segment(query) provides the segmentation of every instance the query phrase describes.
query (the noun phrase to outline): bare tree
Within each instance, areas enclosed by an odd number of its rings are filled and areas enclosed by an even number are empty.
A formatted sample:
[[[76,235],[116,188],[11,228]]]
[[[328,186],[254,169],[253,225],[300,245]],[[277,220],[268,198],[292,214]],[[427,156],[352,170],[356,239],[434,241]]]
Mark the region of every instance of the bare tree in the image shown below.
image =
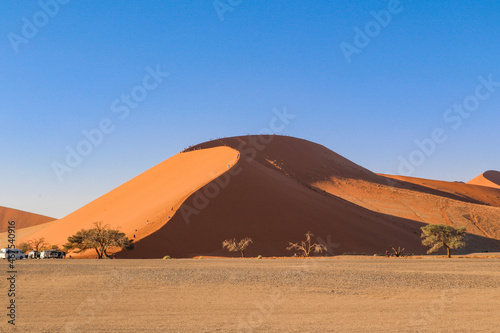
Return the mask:
[[[30,240],[27,241],[28,246],[31,250],[36,251],[41,251],[49,244],[45,242],[45,238],[41,237],[43,238],[37,238]]]
[[[244,252],[247,247],[251,244],[253,243],[252,239],[248,237],[242,239],[238,242],[235,238],[225,240],[222,244],[223,248],[229,250],[227,251],[234,252],[238,251],[241,253],[241,257],[244,257]]]
[[[311,239],[314,235],[309,231],[304,235],[306,236],[306,240],[299,243],[293,243],[289,242],[289,246],[285,249],[290,250],[296,250],[300,252],[302,252],[303,257],[309,257],[312,251],[313,253],[319,254],[323,252],[323,251],[327,251],[327,249],[325,245],[315,243],[311,244]]]

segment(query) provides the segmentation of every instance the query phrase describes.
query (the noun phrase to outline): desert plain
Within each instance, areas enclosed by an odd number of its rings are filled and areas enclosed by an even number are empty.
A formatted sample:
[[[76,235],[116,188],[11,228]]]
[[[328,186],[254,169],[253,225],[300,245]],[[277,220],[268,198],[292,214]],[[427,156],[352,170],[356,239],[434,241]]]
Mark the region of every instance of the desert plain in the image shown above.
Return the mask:
[[[498,332],[500,325],[500,255],[478,254],[448,258],[440,256],[417,256],[405,258],[394,258],[363,256],[339,256],[323,258],[233,259],[204,258],[198,259],[144,260],[25,260],[17,262],[18,280],[16,332],[23,332],[474,332]],[[1,327],[4,332],[15,331],[3,321]],[[3,278],[1,289],[6,287]]]

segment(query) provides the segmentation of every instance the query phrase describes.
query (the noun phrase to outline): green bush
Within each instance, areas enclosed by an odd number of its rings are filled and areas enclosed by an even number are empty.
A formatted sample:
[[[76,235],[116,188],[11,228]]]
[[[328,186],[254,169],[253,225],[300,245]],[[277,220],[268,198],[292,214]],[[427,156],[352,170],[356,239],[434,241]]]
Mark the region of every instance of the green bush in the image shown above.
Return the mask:
[[[263,258],[262,255],[258,255],[257,259],[262,259]]]
[[[167,255],[168,256],[164,256],[163,259],[171,259],[171,257]]]

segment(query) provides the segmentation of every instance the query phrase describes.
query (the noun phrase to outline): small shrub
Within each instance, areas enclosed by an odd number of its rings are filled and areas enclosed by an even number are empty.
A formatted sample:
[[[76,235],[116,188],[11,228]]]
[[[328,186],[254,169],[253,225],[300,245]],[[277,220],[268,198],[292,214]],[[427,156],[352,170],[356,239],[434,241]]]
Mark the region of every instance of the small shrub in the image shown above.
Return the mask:
[[[171,257],[167,255],[168,256],[164,256],[163,259],[171,259]]]
[[[263,258],[262,255],[258,255],[257,259],[262,259]]]
[[[397,250],[396,248],[391,246],[391,250],[392,249],[394,253],[393,255],[397,257],[399,257],[403,256],[403,251],[404,253],[405,248],[401,249],[402,248],[398,246]]]

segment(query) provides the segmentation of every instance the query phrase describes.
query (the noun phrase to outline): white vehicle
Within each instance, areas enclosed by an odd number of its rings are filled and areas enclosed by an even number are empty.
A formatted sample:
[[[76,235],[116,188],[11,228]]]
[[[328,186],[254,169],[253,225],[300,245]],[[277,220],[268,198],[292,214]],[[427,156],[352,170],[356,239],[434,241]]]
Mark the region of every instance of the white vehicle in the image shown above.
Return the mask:
[[[57,250],[45,250],[40,252],[40,259],[55,258],[61,258],[61,259],[65,257],[65,252]]]
[[[3,259],[7,259],[11,258],[16,259],[22,259],[26,258],[26,254],[22,251],[19,249],[15,249],[3,248],[1,249],[0,250],[0,258]]]
[[[40,257],[40,252],[38,251],[30,251],[29,253],[28,251],[27,258],[30,259],[39,259]]]

